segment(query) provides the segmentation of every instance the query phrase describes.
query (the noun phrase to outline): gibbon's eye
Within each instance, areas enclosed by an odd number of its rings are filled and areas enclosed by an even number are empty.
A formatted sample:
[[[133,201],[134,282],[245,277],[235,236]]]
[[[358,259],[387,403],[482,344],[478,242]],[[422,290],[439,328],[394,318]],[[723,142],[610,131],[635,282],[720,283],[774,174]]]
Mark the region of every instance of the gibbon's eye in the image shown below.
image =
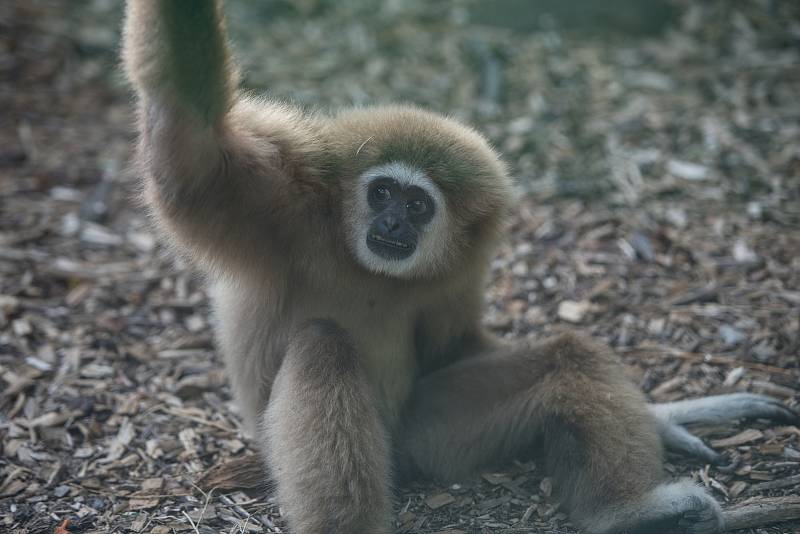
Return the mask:
[[[370,196],[370,200],[374,203],[378,205],[385,205],[390,201],[392,196],[391,192],[387,186],[383,185],[377,185],[371,189]]]
[[[392,197],[390,192],[387,187],[382,186],[378,186],[375,190],[375,194],[376,200],[383,201],[383,202],[387,201]]]
[[[421,199],[415,199],[410,201],[406,204],[406,208],[409,214],[413,216],[419,216],[425,214],[429,208],[428,204],[425,200]]]

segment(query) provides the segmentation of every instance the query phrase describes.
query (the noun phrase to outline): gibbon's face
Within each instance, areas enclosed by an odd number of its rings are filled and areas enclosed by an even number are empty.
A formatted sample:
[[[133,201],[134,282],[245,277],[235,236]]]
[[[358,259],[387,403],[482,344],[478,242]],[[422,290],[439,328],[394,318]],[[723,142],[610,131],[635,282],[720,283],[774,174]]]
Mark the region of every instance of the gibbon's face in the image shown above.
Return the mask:
[[[343,235],[350,253],[357,263],[370,272],[406,280],[432,280],[483,267],[488,260],[487,254],[497,240],[513,198],[513,187],[503,164],[482,136],[470,128],[443,116],[408,106],[385,106],[346,110],[326,123],[325,139],[332,170],[339,184]]]
[[[366,268],[377,273],[406,278],[434,271],[442,259],[445,238],[448,227],[447,206],[442,193],[433,181],[421,170],[402,162],[392,162],[367,169],[359,178],[355,193],[357,197],[351,231],[351,245],[359,262]]]

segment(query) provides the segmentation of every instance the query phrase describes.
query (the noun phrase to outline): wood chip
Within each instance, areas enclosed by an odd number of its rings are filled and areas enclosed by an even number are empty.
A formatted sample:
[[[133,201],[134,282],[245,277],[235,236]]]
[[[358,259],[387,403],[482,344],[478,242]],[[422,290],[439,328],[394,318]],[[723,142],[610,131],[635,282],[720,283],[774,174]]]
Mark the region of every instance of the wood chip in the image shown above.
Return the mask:
[[[451,494],[444,492],[432,496],[426,499],[425,502],[428,507],[432,509],[438,509],[451,503],[455,502],[455,498]]]
[[[668,171],[675,176],[681,178],[692,181],[704,180],[708,177],[709,169],[705,166],[685,161],[675,160],[670,160],[668,163]]]
[[[141,487],[141,492],[157,493],[161,492],[164,485],[164,479],[160,477],[153,478],[149,478],[143,481]]]
[[[132,440],[135,434],[135,429],[131,420],[126,417],[121,424],[116,435],[109,445],[106,457],[101,460],[101,463],[109,463],[120,459],[125,451],[126,447]]]
[[[682,375],[678,375],[663,382],[650,391],[650,395],[657,400],[667,400],[663,398],[665,395],[678,389],[687,382],[687,378]]]
[[[727,438],[715,440],[711,440],[710,445],[715,448],[723,448],[737,446],[741,445],[762,439],[764,435],[761,431],[754,429],[748,429],[733,436]]]
[[[560,319],[573,323],[580,323],[584,318],[591,308],[591,301],[581,301],[579,302],[566,300],[559,303],[557,314]]]
[[[493,485],[501,485],[506,483],[510,483],[512,479],[506,474],[502,473],[484,473],[480,476],[488,482]]]
[[[729,487],[729,494],[731,498],[735,498],[742,494],[750,485],[743,481],[736,481]]]
[[[129,500],[128,505],[128,510],[131,511],[151,509],[157,506],[160,502],[160,498],[156,497],[134,497]]]
[[[725,525],[725,531],[731,531],[759,527],[779,522],[800,519],[800,496],[795,495],[786,497],[766,498],[755,498],[736,505],[724,511]]]
[[[539,487],[542,494],[548,497],[552,494],[552,480],[550,477],[546,477],[541,480]]]
[[[796,488],[800,487],[800,474],[795,475],[775,480],[771,480],[763,483],[753,484],[749,489],[749,493],[754,493],[782,488]]]
[[[225,462],[213,467],[197,482],[198,486],[206,491],[216,490],[250,489],[264,488],[267,483],[263,465],[258,455],[248,455]]]

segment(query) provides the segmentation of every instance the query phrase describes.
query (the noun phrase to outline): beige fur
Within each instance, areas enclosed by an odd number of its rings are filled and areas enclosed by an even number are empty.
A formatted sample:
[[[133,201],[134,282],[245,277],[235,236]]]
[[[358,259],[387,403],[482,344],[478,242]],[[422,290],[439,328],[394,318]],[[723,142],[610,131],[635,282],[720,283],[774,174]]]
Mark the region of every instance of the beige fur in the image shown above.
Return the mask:
[[[690,499],[696,490],[661,490],[661,436],[679,436],[649,411],[641,394],[625,379],[618,359],[606,349],[569,335],[532,346],[508,347],[491,338],[480,326],[483,279],[511,203],[512,186],[502,162],[479,134],[455,121],[407,105],[347,110],[333,116],[313,115],[273,101],[240,96],[217,1],[129,0],[124,33],[123,64],[137,94],[140,137],[137,156],[147,206],[169,240],[209,275],[219,343],[244,421],[259,442],[293,532],[300,534],[389,532],[390,464],[401,474],[416,473],[450,479],[505,461],[543,442],[549,467],[574,518],[591,531],[604,532],[656,519],[681,518],[689,505],[658,507],[649,515],[638,512],[659,495]],[[400,172],[430,190],[443,214],[422,237],[423,242],[402,270],[373,261],[358,247],[368,216],[363,182],[375,170]],[[603,527],[591,527],[597,517]]]

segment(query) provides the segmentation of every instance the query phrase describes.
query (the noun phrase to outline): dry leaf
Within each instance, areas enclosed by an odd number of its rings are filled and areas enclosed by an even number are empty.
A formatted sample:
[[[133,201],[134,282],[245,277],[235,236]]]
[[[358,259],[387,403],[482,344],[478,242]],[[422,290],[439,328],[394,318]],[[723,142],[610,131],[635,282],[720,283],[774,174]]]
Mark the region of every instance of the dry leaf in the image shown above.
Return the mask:
[[[69,519],[64,519],[56,528],[54,531],[54,534],[69,534],[68,525],[69,527]]]

